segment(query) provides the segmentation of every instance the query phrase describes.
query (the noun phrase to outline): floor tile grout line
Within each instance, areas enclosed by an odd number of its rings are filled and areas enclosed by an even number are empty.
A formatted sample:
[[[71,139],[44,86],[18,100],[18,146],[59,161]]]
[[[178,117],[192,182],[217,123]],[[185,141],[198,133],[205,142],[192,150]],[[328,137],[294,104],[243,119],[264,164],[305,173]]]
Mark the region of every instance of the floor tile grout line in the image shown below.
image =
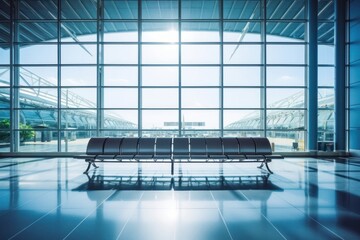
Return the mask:
[[[21,230],[19,231],[8,239],[9,240],[14,238],[26,230],[39,221],[47,216],[55,210],[59,208],[60,206],[60,205],[58,206],[53,209],[49,211],[45,214],[39,218],[37,219],[33,222]]]
[[[276,230],[283,239],[287,239],[275,225],[261,212],[261,216],[265,218],[268,223]],[[252,205],[253,205],[247,196],[241,191],[240,192],[247,201]]]
[[[136,210],[138,206],[139,205],[142,198],[144,194],[144,193],[143,191],[135,207],[131,213],[130,213],[128,218],[120,232],[117,237],[116,240],[120,239],[120,238],[128,223],[133,215],[133,214]]]
[[[280,198],[285,201],[294,208],[296,209],[303,214],[309,218],[314,221],[322,227],[328,231],[333,234],[340,239],[345,239],[343,238],[336,233],[334,232],[330,229],[315,219],[300,208],[299,207],[292,204],[288,201],[286,199]]]
[[[93,211],[92,211],[75,226],[63,239],[63,240],[68,238],[84,221],[98,209],[103,203],[116,193],[116,192],[114,189],[113,192],[107,197],[99,204],[96,207]]]
[[[224,217],[220,210],[218,205],[217,204],[217,209],[220,216],[222,220],[228,234],[231,240],[235,239],[233,238],[227,225]],[[212,200],[216,202],[214,195],[213,194],[211,190],[210,193],[210,194],[212,198]]]

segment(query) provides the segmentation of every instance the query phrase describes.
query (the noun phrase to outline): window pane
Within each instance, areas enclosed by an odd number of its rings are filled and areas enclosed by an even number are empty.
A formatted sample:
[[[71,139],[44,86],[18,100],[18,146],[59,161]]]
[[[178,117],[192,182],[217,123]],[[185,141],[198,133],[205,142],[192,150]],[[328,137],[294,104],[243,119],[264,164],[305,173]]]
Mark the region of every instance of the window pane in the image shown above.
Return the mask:
[[[138,106],[138,89],[134,88],[104,88],[104,108],[137,108]]]
[[[223,34],[224,42],[260,42],[261,40],[261,36],[260,34],[261,30],[261,26],[260,22],[225,22],[224,25],[224,32]]]
[[[103,130],[105,131],[101,131],[101,135],[105,137],[138,137],[138,131],[132,131],[128,130],[122,131],[115,131],[113,130],[109,131]]]
[[[220,68],[218,67],[183,67],[181,68],[182,74],[182,80],[181,82],[182,86],[219,86],[220,84]]]
[[[134,64],[138,63],[138,49],[137,45],[111,45],[105,44],[104,47],[104,63],[107,64]]]
[[[9,86],[5,87],[1,87],[0,89],[0,93],[3,97],[2,98],[0,101],[0,109],[3,108],[10,108],[10,101],[9,103],[10,95],[10,90]],[[0,111],[1,114],[5,114],[4,115],[0,115],[0,119],[10,119],[10,115],[7,114],[10,112],[6,111],[3,111],[5,112]]]
[[[303,67],[267,67],[267,85],[270,86],[304,86],[305,84],[305,68]]]
[[[270,64],[305,64],[305,46],[303,45],[267,45],[267,63]]]
[[[184,42],[219,42],[220,40],[219,27],[220,29],[219,24],[218,22],[185,22],[181,24],[182,29],[181,36],[181,41]]]
[[[142,41],[145,42],[178,42],[179,37],[178,28],[178,23],[176,22],[165,22],[167,23],[159,22],[146,22],[142,24]]]
[[[267,0],[267,5],[266,18],[269,19],[304,19],[305,17],[305,1],[303,0],[291,0],[293,1],[285,0]],[[280,12],[279,9],[283,9]]]
[[[335,57],[334,46],[332,45],[318,45],[318,64],[329,64],[334,65],[335,61]]]
[[[329,22],[320,22],[318,25],[318,43],[321,44],[328,44],[326,43],[334,44],[334,24],[333,22],[327,23]]]
[[[218,110],[182,110],[181,113],[182,125],[181,127],[182,131],[188,130],[191,129],[218,129],[220,128],[219,123],[220,116]]]
[[[143,45],[142,48],[142,63],[147,64],[177,64],[179,59],[178,54],[178,46],[176,45]]]
[[[5,42],[6,43],[11,41],[10,34],[10,23],[5,22],[3,23],[0,22],[0,43],[3,42]]]
[[[45,130],[54,129],[58,127],[57,121],[58,117],[58,114],[56,110],[48,110],[25,109],[21,110],[15,110],[18,112],[20,121],[20,129],[25,129],[31,131],[40,131]],[[29,139],[33,140],[34,136],[29,138]]]
[[[18,68],[20,76],[19,79],[19,85],[22,86],[31,86],[35,87],[40,86],[57,86],[57,67],[48,67],[36,66],[34,67],[20,67]]]
[[[0,67],[0,86],[9,86],[10,84],[10,68],[8,67]]]
[[[191,89],[184,88],[186,89],[182,89],[182,107],[185,108],[219,108],[219,89],[203,89],[199,88]]]
[[[332,0],[319,0],[318,5],[318,18],[321,19],[325,20],[329,20],[334,18],[334,1]]]
[[[96,90],[95,88],[62,88],[61,91],[61,106],[64,108],[96,108],[96,101],[97,97]]]
[[[137,22],[104,22],[104,42],[137,42],[138,40],[138,27]]]
[[[61,47],[61,63],[64,64],[96,64],[97,60],[97,49],[96,45],[91,44],[86,44],[78,45],[80,44],[73,45],[63,44]]]
[[[142,89],[142,107],[145,108],[177,108],[178,106],[178,89],[167,88],[165,89]]]
[[[142,67],[142,85],[145,86],[177,86],[178,84],[178,80],[179,74],[178,72],[179,68],[177,67],[144,67],[146,66]]]
[[[0,19],[2,20],[6,20],[10,19],[10,0],[3,0],[1,1],[0,2],[0,9],[2,9],[2,11],[0,11]]]
[[[224,64],[260,64],[261,62],[261,45],[244,45],[238,44],[240,45],[224,45]]]
[[[143,19],[177,19],[178,17],[178,0],[169,0],[165,1],[151,0],[143,0],[142,3],[142,15]]]
[[[179,128],[178,123],[179,125],[179,115],[178,117],[179,112],[176,110],[143,110],[142,113],[142,128],[145,129],[177,129]]]
[[[137,129],[138,119],[138,111],[136,110],[104,110],[104,128],[107,129]]]
[[[1,45],[0,43],[0,64],[10,64],[10,45]]]
[[[178,130],[157,130],[153,131],[142,131],[142,136],[145,137],[174,137],[178,136],[179,132]]]
[[[19,3],[19,18],[28,20],[29,19],[55,19],[57,18],[58,4],[58,0],[20,0]]]
[[[225,88],[224,91],[224,108],[259,108],[260,106],[260,89],[258,88]]]
[[[104,18],[107,19],[137,19],[138,17],[138,1],[136,0],[104,0],[104,14],[105,14]]]
[[[319,88],[321,89],[318,89],[318,108],[329,108],[334,109],[335,99],[335,93],[334,95],[335,90],[333,88],[329,88],[323,89]]]
[[[96,131],[87,131],[85,130],[81,131],[77,131],[74,130],[70,131],[65,131],[61,132],[61,152],[84,152],[84,148],[85,150],[88,142],[91,137],[96,137]]]
[[[182,131],[182,137],[204,137],[202,138],[211,137],[219,137],[221,136],[221,132],[219,131],[212,131],[201,129],[196,129],[194,130],[186,130]]]
[[[48,22],[32,22],[28,23],[20,23],[18,24],[19,28],[19,42],[42,42],[50,40],[55,41],[57,40],[57,25],[56,23]]]
[[[89,110],[69,109],[62,109],[61,112],[61,129],[73,130],[76,129],[96,129],[96,123],[97,115],[96,110]],[[69,140],[71,140],[70,137]],[[72,139],[75,140],[77,139]]]
[[[318,67],[318,85],[321,86],[334,86],[334,78],[335,80],[334,71],[334,67]]]
[[[261,68],[259,67],[224,67],[223,71],[224,81],[224,86],[260,86],[261,72]]]
[[[110,67],[106,66],[105,68],[104,66],[104,85],[107,86],[137,86],[138,84],[138,68],[136,67],[122,67],[118,66],[114,67]]]
[[[224,113],[224,128],[228,130],[229,129],[257,129],[261,128],[262,124],[262,121],[260,117],[260,111],[256,110],[225,110]]]
[[[57,89],[55,88],[19,88],[19,96],[20,106],[26,108],[56,108],[57,106],[58,99],[57,98]]]
[[[96,19],[97,17],[97,0],[90,1],[84,0],[61,0],[61,7],[62,7],[61,11],[61,15],[63,19]]]
[[[61,85],[64,86],[96,86],[97,72],[97,71],[96,67],[91,67],[77,66],[75,67],[61,67]]]
[[[224,19],[259,19],[261,14],[261,1],[257,0],[224,0],[223,2],[223,6],[224,10],[223,11]]]
[[[0,148],[0,152],[8,152],[6,153],[10,152],[10,131],[2,130],[0,130],[0,143],[2,147]],[[0,120],[0,121],[4,121],[2,120]]]
[[[270,108],[302,108],[306,105],[304,103],[305,97],[304,99],[305,94],[304,89],[297,89],[295,88],[291,89],[287,88],[283,88],[281,89],[267,89],[267,107]]]
[[[207,0],[205,5],[203,0],[182,0],[181,3],[181,18],[184,19],[218,19],[219,17],[219,2],[216,0]]]
[[[335,124],[334,115],[334,110],[319,110],[318,113],[318,141],[326,142],[333,141],[334,141],[334,128]],[[325,149],[320,149],[323,150],[327,150]]]
[[[96,42],[97,40],[97,36],[96,32],[97,28],[97,22],[93,21],[89,21],[83,22],[78,21],[76,22],[62,22],[61,25],[61,41],[64,42],[76,42],[80,41],[87,42]]]
[[[305,129],[304,122],[305,111],[301,110],[269,110],[266,112],[267,116],[266,120],[268,129],[276,129],[287,130],[292,129],[301,130]]]
[[[20,53],[20,61],[19,59],[20,64],[56,64],[57,62],[57,45],[32,45],[28,47],[24,47],[19,49]]]
[[[271,144],[275,147],[273,151],[278,152],[300,151],[304,151],[305,147],[304,141],[306,132],[302,131],[271,131],[269,130],[266,137],[270,140]]]
[[[285,22],[281,21],[283,22],[268,22],[266,25],[266,29],[267,33],[266,38],[267,42],[304,42],[305,40],[305,25],[304,23],[292,22]]]
[[[182,64],[219,64],[220,60],[220,49],[218,45],[183,45],[181,49],[182,59]]]
[[[262,137],[264,136],[264,132],[262,131],[224,131],[223,136],[226,137]]]
[[[19,132],[18,130],[20,137],[20,141],[19,152],[57,152],[57,133],[56,131],[46,130],[32,131],[24,130],[20,130]]]

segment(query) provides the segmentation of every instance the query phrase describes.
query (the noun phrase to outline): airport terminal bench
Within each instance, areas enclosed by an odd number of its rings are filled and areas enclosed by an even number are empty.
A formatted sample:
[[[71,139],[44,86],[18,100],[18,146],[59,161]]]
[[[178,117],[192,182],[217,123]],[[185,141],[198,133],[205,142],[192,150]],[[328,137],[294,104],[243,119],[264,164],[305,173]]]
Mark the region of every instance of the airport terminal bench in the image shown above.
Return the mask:
[[[266,138],[256,137],[236,138],[234,137],[214,138],[126,138],[91,138],[88,143],[85,155],[73,156],[77,159],[84,159],[88,164],[87,168],[84,173],[87,173],[92,165],[97,168],[95,162],[167,162],[171,164],[171,174],[174,175],[174,163],[183,161],[190,162],[258,162],[262,164],[258,168],[265,166],[269,173],[273,173],[267,164],[273,159],[283,159],[282,155],[273,155],[269,140]]]

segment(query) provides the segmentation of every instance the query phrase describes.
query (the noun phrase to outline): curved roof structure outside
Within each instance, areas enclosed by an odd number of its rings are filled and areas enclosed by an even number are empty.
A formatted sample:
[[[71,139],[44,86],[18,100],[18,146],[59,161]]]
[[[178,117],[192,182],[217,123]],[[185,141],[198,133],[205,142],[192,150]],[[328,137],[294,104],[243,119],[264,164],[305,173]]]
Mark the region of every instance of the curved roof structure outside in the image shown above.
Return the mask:
[[[57,0],[50,0],[28,1],[19,1],[19,20],[39,20],[35,22],[29,22],[22,25],[19,38],[20,42],[26,43],[48,41],[57,39]],[[306,14],[304,0],[285,1],[281,0],[268,0],[266,8],[267,19],[272,20],[267,22],[267,34],[296,39],[305,40],[304,32]],[[97,32],[97,0],[62,0],[61,19],[66,20],[61,23],[62,33],[62,38],[93,34]],[[261,9],[262,1],[252,0],[224,0],[223,21],[232,20],[224,23],[223,30],[231,32],[244,32],[247,24],[247,19],[252,21],[246,32],[251,33],[259,33],[260,29]],[[119,23],[111,22],[104,24],[104,33],[138,31],[137,22],[138,17],[137,0],[104,0],[104,20],[126,20]],[[219,2],[215,0],[182,0],[182,20],[190,19],[205,20],[196,24],[191,24],[189,31],[205,31],[218,30],[213,23],[209,21],[219,19]],[[165,19],[170,21],[179,19],[177,9],[178,5],[177,1],[166,1],[155,0],[142,2],[142,20],[148,20]],[[319,43],[333,43],[333,31],[334,25],[324,22],[319,24],[318,31]],[[319,0],[319,19],[332,19],[334,14],[332,0]],[[0,20],[10,19],[10,0],[0,0]],[[10,42],[10,24],[0,22],[0,42]],[[147,31],[155,31],[162,30],[155,23]],[[86,20],[75,24],[65,21],[79,19]],[[2,48],[7,48],[9,44],[4,44]],[[234,20],[241,20],[234,24]],[[41,20],[48,20],[42,23]]]

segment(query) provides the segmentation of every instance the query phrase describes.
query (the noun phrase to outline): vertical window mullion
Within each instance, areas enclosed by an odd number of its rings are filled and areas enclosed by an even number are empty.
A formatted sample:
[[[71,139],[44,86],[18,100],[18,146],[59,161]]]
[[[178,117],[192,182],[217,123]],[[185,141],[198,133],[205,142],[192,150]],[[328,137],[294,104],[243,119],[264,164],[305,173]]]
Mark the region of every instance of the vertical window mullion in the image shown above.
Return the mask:
[[[182,17],[181,4],[181,0],[178,0],[178,59],[178,107],[178,135],[182,137],[182,102],[181,104],[182,98],[182,94],[181,96],[182,90],[182,82],[181,63],[182,65],[181,58],[181,49],[182,43],[181,45],[182,39],[181,40],[182,26]]]
[[[224,78],[223,70],[224,66],[223,51],[223,31],[224,27],[223,26],[224,22],[223,15],[223,0],[219,0],[219,12],[220,24],[219,28],[220,40],[220,49],[219,47],[220,54],[220,65],[219,74],[220,80],[219,78],[220,84],[220,92],[219,90],[220,98],[220,105],[219,103],[220,109],[219,113],[220,115],[220,119],[219,123],[220,131],[220,136],[223,137],[224,133],[224,85],[223,76]]]
[[[138,107],[137,105],[138,111],[138,137],[142,137],[142,96],[141,98],[142,92],[142,1],[138,0]]]

